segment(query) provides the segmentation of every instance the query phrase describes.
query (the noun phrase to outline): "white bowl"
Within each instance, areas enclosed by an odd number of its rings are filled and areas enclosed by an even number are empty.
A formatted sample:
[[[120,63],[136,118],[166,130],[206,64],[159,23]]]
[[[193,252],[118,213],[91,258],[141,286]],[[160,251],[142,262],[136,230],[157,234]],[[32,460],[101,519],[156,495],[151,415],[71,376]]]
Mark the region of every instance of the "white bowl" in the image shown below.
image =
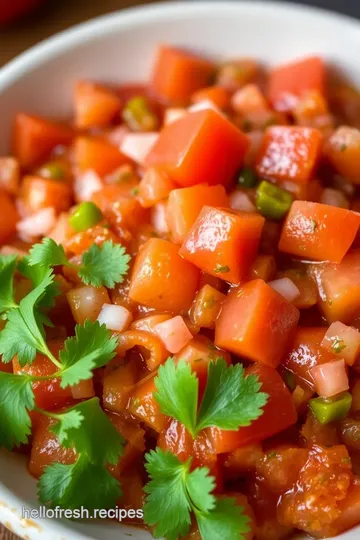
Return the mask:
[[[80,78],[117,82],[139,80],[146,80],[156,44],[163,42],[185,46],[219,57],[229,57],[240,55],[257,57],[266,63],[277,63],[312,53],[319,53],[335,64],[360,85],[360,22],[324,11],[297,6],[248,0],[244,2],[214,2],[161,4],[124,11],[93,20],[62,33],[33,48],[2,69],[0,73],[0,155],[7,152],[12,116],[19,110],[51,116],[68,116],[71,110],[71,94],[74,81]],[[88,538],[107,540],[128,540],[130,535],[138,540],[150,539],[150,534],[140,530],[121,526],[115,523],[97,522],[88,523],[48,520],[39,521],[22,519],[22,507],[37,508],[35,481],[26,472],[24,461],[21,457],[3,452],[0,456],[0,520],[18,534],[32,540],[78,540]],[[360,535],[360,527],[339,537],[344,540],[356,540]]]

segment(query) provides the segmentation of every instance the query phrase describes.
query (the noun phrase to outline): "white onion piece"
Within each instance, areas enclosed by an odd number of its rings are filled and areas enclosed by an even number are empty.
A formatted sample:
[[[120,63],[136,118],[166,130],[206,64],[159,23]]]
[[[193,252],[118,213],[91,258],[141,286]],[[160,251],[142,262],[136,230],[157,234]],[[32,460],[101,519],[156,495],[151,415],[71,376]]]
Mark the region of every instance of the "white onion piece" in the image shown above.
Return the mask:
[[[327,398],[332,397],[349,389],[349,382],[344,359],[340,359],[315,366],[309,370],[314,381],[316,390],[319,396]]]
[[[126,308],[120,305],[114,305],[105,303],[103,306],[97,319],[100,324],[104,324],[109,330],[121,332],[126,330],[132,321],[132,313]]]
[[[253,213],[251,212],[256,212],[256,208],[247,194],[240,190],[235,190],[230,194],[229,199],[230,208],[241,211],[248,212]]]
[[[150,221],[156,232],[160,234],[164,234],[169,231],[167,222],[166,217],[166,204],[161,202],[152,207]]]
[[[349,207],[349,202],[344,193],[338,190],[331,188],[325,188],[322,192],[320,200],[321,203],[324,204],[336,207],[348,209]]]
[[[164,117],[164,125],[167,125],[172,123],[178,120],[184,116],[185,114],[186,116],[187,110],[184,108],[168,108],[165,110]]]
[[[78,203],[91,200],[93,194],[99,191],[103,188],[103,184],[100,178],[96,172],[92,170],[87,170],[82,174],[76,177],[74,183],[74,193],[75,199]]]
[[[115,146],[119,147],[124,139],[126,135],[130,133],[130,129],[124,124],[114,128],[108,135],[108,140]]]
[[[209,99],[205,99],[188,107],[188,112],[196,112],[204,110],[212,109],[220,114],[222,114],[221,110],[217,107],[215,103]]]
[[[147,155],[157,140],[159,135],[157,132],[150,132],[148,133],[130,133],[125,136],[119,148],[121,152],[125,155],[129,157],[139,164],[143,163]]]
[[[267,283],[270,287],[281,295],[290,303],[294,301],[300,294],[299,290],[293,282],[293,281],[288,278],[281,278]]]
[[[54,226],[56,222],[56,216],[54,208],[45,208],[29,216],[18,222],[16,226],[18,233],[19,237],[24,241],[28,242],[37,237],[46,236],[49,232]]]
[[[7,245],[5,245],[0,248],[0,254],[3,255],[15,255],[21,257],[26,256],[27,254],[27,252],[23,250],[17,248],[13,246]]]

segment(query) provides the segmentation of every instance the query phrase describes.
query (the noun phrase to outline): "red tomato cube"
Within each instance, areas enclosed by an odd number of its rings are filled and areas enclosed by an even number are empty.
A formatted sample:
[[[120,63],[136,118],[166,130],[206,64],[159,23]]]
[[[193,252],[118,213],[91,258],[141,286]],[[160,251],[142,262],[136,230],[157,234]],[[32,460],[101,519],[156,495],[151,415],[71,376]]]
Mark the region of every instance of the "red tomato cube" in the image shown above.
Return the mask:
[[[265,221],[263,217],[254,213],[238,212],[205,206],[187,235],[180,249],[180,255],[207,273],[233,283],[238,283],[248,273],[249,269],[257,254],[262,230]]]
[[[279,246],[281,251],[304,258],[320,261],[340,262],[351,246],[360,225],[360,215],[349,210],[323,204],[304,201],[295,201],[292,206],[283,226]]]
[[[278,366],[283,358],[288,344],[293,335],[299,319],[299,311],[262,280],[253,280],[230,292],[224,303],[216,324],[215,339],[215,344],[219,347],[256,362],[270,366],[274,368]]]
[[[160,134],[158,139],[145,159],[145,166],[163,166],[168,172],[172,180],[179,185],[185,187],[206,182],[210,185],[220,184],[227,185],[231,180],[236,172],[242,165],[249,143],[247,136],[237,128],[221,114],[211,109],[207,109],[186,114],[184,117],[164,127]]]
[[[313,128],[297,126],[275,126],[267,129],[258,155],[256,165],[256,169],[259,176],[265,178],[274,179],[280,181],[290,181],[303,184],[308,183],[311,179],[319,159],[322,146],[323,137],[320,131]]]

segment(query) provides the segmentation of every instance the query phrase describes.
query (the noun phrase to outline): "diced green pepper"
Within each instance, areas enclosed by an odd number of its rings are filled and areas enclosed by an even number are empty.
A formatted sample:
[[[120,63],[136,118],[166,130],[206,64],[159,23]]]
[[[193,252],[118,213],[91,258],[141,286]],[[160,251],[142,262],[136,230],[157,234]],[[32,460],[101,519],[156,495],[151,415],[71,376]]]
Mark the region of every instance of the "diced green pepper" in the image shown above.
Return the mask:
[[[327,424],[331,422],[343,419],[346,417],[350,410],[352,402],[352,397],[349,392],[345,392],[335,399],[315,398],[310,400],[309,405],[312,412],[316,419],[322,424]]]
[[[57,163],[49,163],[41,167],[40,171],[40,175],[46,178],[57,180],[61,180],[65,178],[65,172],[63,167]]]
[[[158,119],[150,107],[147,99],[141,95],[137,97],[134,97],[127,101],[124,107],[122,114],[123,119],[132,130],[137,131],[155,131],[158,127]]]
[[[293,201],[292,195],[288,192],[266,181],[262,181],[257,189],[256,198],[256,206],[259,211],[265,218],[273,220],[281,220],[289,210]]]
[[[83,202],[77,206],[73,213],[69,218],[69,222],[72,228],[77,232],[84,231],[100,222],[103,217],[101,210],[92,202]]]
[[[241,170],[241,171],[239,175],[238,182],[239,185],[244,188],[252,188],[256,186],[257,182],[257,177],[255,173],[251,168],[247,167],[246,167]]]

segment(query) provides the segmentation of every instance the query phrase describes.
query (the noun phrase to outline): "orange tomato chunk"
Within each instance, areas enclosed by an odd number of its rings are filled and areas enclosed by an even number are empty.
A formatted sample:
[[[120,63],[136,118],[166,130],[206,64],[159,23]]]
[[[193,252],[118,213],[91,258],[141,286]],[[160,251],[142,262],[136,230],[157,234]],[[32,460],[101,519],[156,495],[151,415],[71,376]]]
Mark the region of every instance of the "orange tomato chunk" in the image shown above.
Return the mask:
[[[119,115],[121,107],[121,100],[115,93],[108,89],[96,84],[86,81],[78,81],[75,87],[74,104],[75,125],[81,129],[87,129],[93,127],[107,126]]]
[[[326,149],[326,153],[331,163],[338,172],[344,177],[348,179],[355,184],[360,184],[360,130],[358,129],[346,126],[340,126],[333,134],[330,138]]]
[[[197,90],[203,87],[207,86],[214,71],[214,64],[207,60],[189,53],[183,50],[167,46],[161,46],[158,50],[151,77],[150,84],[151,91],[162,101],[180,105],[188,103],[192,94]]]
[[[306,58],[277,67],[271,71],[270,75],[268,91],[269,99],[275,109],[282,111],[289,111],[295,108],[299,98],[310,91],[317,91],[321,94],[325,93],[326,74],[325,65],[323,59],[314,56]]]
[[[301,184],[306,184],[311,180],[320,156],[322,145],[322,134],[316,129],[307,127],[293,126],[275,126],[267,129],[257,158],[256,169],[259,176],[280,181],[290,181]]]
[[[69,210],[72,202],[72,193],[70,185],[61,180],[46,179],[39,176],[25,176],[23,179],[21,189],[21,199],[27,212],[34,213],[44,208],[53,207],[58,213]]]
[[[175,189],[170,192],[167,204],[167,221],[172,241],[176,243],[181,244],[204,206],[225,207],[229,207],[229,200],[225,190],[222,185],[209,186],[205,185],[198,185],[187,188]]]
[[[183,257],[194,264],[206,273],[233,283],[238,283],[248,273],[249,269],[257,254],[262,230],[265,221],[263,217],[257,214],[220,209],[208,206],[204,206],[181,246],[180,253]]]
[[[156,401],[153,394],[156,390],[154,380],[156,376],[156,372],[151,374],[138,382],[134,387],[130,395],[130,399],[127,408],[128,412],[158,432],[162,431],[165,427],[168,420],[168,417],[161,413],[160,407]]]
[[[264,408],[263,414],[249,426],[240,428],[236,431],[228,431],[217,428],[209,428],[208,432],[216,453],[220,453],[231,452],[238,448],[252,443],[261,441],[286,429],[297,422],[297,417],[296,411],[291,399],[291,395],[280,375],[273,369],[267,366],[257,364],[246,369],[246,375],[256,375],[261,385],[261,390],[265,392],[269,395],[268,401]]]
[[[15,234],[16,230],[16,225],[19,219],[18,213],[15,206],[10,197],[6,192],[0,190],[0,244],[5,243],[11,236]]]
[[[276,368],[283,358],[296,327],[299,319],[299,311],[262,280],[253,280],[232,291],[224,302],[220,315],[216,323],[215,342],[217,346],[253,361]]]
[[[283,226],[279,246],[281,251],[304,258],[320,261],[340,262],[348,251],[358,231],[360,223],[360,214],[345,209],[313,202],[301,201],[295,201],[292,206]]]
[[[210,109],[187,113],[184,117],[164,127],[160,133],[159,137],[145,159],[145,166],[163,166],[168,172],[172,180],[180,186],[185,187],[206,182],[210,185],[220,184],[227,185],[232,179],[237,170],[241,167],[249,145],[249,140],[245,135],[220,113]]]
[[[111,144],[104,139],[87,137],[83,136],[76,139],[74,146],[74,156],[75,162],[81,171],[85,171],[91,169],[101,176],[103,176],[112,172],[119,167],[130,162],[129,158],[125,156],[119,151],[117,147]]]
[[[135,302],[160,310],[175,313],[183,312],[189,309],[196,292],[200,275],[199,270],[193,265],[180,257],[179,250],[177,246],[163,239],[150,238],[142,247],[136,258],[131,277],[129,296]]]

